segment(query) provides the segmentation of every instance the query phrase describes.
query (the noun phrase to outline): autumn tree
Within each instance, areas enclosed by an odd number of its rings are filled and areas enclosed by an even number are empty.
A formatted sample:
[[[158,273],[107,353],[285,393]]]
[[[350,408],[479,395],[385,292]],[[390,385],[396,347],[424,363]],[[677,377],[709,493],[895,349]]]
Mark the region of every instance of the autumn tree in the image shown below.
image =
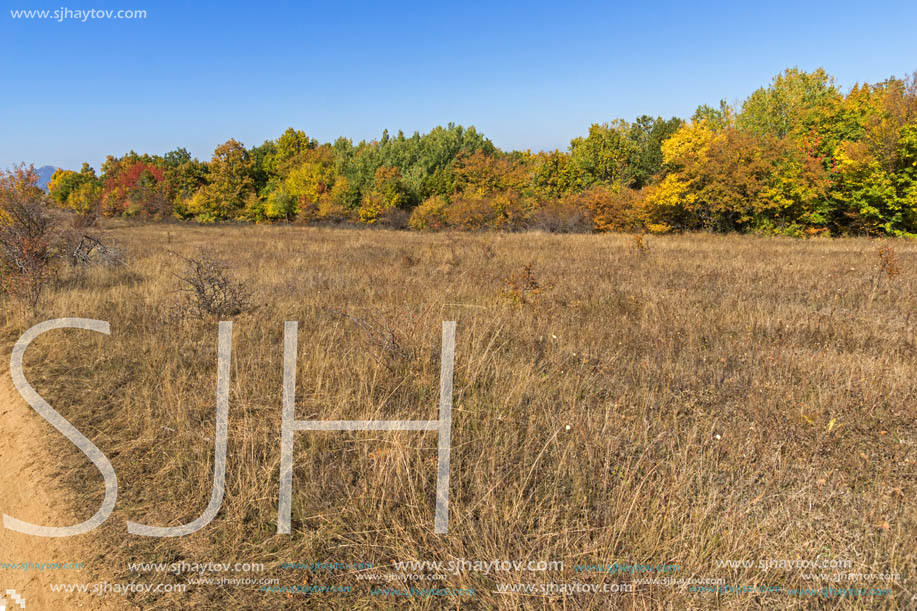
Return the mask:
[[[533,160],[534,168],[533,185],[535,190],[540,196],[558,198],[572,192],[577,188],[579,172],[570,155],[556,151],[548,153],[542,153],[535,155]]]
[[[103,213],[110,216],[115,215],[161,217],[172,215],[172,195],[170,186],[165,179],[165,171],[162,159],[131,152],[119,158],[109,156],[102,167],[103,172],[101,200],[101,208]]]
[[[359,220],[364,223],[398,225],[409,216],[412,228],[504,229],[538,226],[548,230],[574,230],[590,223],[599,231],[633,230],[639,226],[662,232],[680,229],[740,230],[793,235],[822,232],[917,235],[917,127],[917,79],[913,77],[856,85],[843,94],[823,69],[807,72],[795,68],[784,71],[735,108],[726,102],[699,106],[689,122],[643,115],[630,122],[620,119],[594,124],[564,152],[501,151],[474,128],[451,124],[423,133],[384,130],[378,139],[356,143],[343,137],[324,145],[293,128],[249,151],[233,139],[217,148],[209,164],[192,158],[185,148],[159,156],[133,153],[105,160],[98,178],[87,165],[81,172],[59,171],[50,182],[51,198],[60,205],[85,212],[100,197],[106,214],[194,217],[201,221],[240,219],[259,221]]]
[[[359,216],[362,221],[369,223],[374,223],[387,212],[404,206],[407,201],[408,192],[397,167],[381,166],[375,173],[372,188],[363,195],[363,199],[359,211]]]
[[[80,172],[69,170],[58,169],[52,175],[48,185],[50,197],[59,206],[70,209],[82,214],[89,214],[98,208],[102,193],[101,182],[94,170],[88,163],[83,163]]]
[[[530,165],[526,159],[504,155],[487,154],[482,149],[470,154],[460,153],[454,160],[452,173],[455,192],[473,196],[483,196],[488,194],[510,190],[520,192],[529,186],[532,179]]]
[[[286,174],[299,157],[309,150],[316,148],[317,142],[306,135],[304,131],[288,127],[276,141],[274,145],[274,153],[265,160],[264,164],[268,170],[280,175]]]
[[[206,185],[198,191],[189,206],[189,211],[206,220],[225,219],[236,218],[245,207],[248,197],[254,194],[253,182],[251,174],[253,164],[243,144],[233,139],[215,148],[209,167]]]

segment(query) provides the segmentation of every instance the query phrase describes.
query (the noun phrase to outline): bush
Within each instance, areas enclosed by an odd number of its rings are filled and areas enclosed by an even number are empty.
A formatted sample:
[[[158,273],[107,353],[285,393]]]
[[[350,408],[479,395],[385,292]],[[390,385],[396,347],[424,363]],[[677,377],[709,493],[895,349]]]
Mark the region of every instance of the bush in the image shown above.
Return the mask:
[[[535,210],[530,227],[552,233],[590,233],[593,229],[593,220],[589,211],[581,206],[568,201],[553,200]]]
[[[180,317],[191,315],[200,318],[221,318],[235,316],[250,309],[251,291],[242,283],[230,278],[228,266],[204,252],[197,258],[182,258],[186,264],[185,274],[179,277],[182,283],[179,290],[185,297],[178,306]]]
[[[494,227],[497,216],[496,212],[490,201],[482,197],[469,197],[459,196],[454,199],[450,206],[445,208],[445,218],[447,226],[468,230],[477,230]]]
[[[354,220],[354,216],[353,211],[340,201],[332,197],[324,198],[319,202],[317,210],[316,219],[324,222],[341,223]]]
[[[646,226],[647,231],[652,234],[657,235],[662,235],[674,232],[675,228],[665,223],[648,223]]]
[[[898,254],[890,244],[886,244],[878,249],[877,254],[879,262],[879,274],[884,276],[890,280],[901,274],[901,263]]]
[[[53,261],[57,253],[59,238],[56,221],[49,211],[45,193],[36,186],[38,177],[33,168],[20,165],[11,172],[0,172],[0,273],[0,289],[12,297],[35,307],[45,287],[54,274]]]
[[[449,203],[446,199],[438,195],[434,195],[415,208],[408,221],[409,228],[417,230],[441,230],[447,227],[446,213]]]
[[[519,271],[511,273],[505,280],[506,287],[503,290],[503,295],[518,305],[532,304],[542,292],[543,286],[536,277],[534,273],[532,264],[527,264],[522,266]]]
[[[594,227],[598,231],[612,231],[621,232],[637,230],[641,228],[640,209],[642,198],[641,192],[618,185],[611,187],[603,185],[598,185],[565,199],[567,205],[591,212]]]
[[[536,207],[536,202],[532,199],[521,196],[517,191],[507,190],[490,195],[489,202],[494,214],[493,228],[501,230],[518,230],[526,228],[531,222],[533,213]]]

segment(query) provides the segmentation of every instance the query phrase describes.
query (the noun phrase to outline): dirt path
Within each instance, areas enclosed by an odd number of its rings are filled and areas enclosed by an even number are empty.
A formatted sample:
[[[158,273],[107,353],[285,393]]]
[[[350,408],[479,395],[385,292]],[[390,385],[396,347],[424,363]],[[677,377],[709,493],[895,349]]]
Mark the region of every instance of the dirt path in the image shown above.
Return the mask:
[[[46,525],[64,525],[73,518],[68,509],[67,496],[50,475],[50,467],[44,441],[57,432],[26,403],[15,389],[8,372],[0,374],[0,483],[0,512],[31,523]],[[3,568],[2,563],[80,563],[90,556],[85,550],[92,544],[92,534],[63,538],[49,538],[26,535],[3,528],[0,523],[0,599],[7,598],[6,610],[21,609],[6,592],[12,588],[26,600],[26,610],[112,609],[104,598],[87,594],[64,594],[52,592],[48,584],[91,583],[93,579],[87,570],[27,570]]]

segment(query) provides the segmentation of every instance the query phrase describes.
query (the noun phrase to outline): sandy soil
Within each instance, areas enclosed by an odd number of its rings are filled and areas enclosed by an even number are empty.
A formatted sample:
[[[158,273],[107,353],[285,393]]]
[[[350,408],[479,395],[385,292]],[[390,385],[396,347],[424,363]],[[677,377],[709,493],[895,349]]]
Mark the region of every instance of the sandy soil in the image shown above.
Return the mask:
[[[70,511],[61,511],[69,507],[67,495],[52,478],[44,441],[58,433],[27,404],[15,389],[8,373],[4,372],[0,377],[0,430],[3,440],[0,444],[0,512],[31,523],[58,526],[74,521]],[[112,602],[90,594],[64,594],[52,592],[47,586],[58,583],[90,583],[95,580],[87,570],[19,570],[0,567],[0,598],[7,598],[7,611],[22,608],[5,593],[12,588],[26,600],[26,610],[108,609]],[[0,527],[0,563],[83,563],[89,555],[86,551],[93,543],[92,534],[63,538],[34,537]]]

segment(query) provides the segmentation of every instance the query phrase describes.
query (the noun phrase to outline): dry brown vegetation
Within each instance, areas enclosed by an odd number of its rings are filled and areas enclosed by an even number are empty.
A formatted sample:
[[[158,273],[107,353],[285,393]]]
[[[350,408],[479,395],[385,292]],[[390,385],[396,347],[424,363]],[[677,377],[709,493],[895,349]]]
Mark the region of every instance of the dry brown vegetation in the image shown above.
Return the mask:
[[[283,226],[119,226],[107,229],[125,251],[126,265],[64,269],[33,313],[5,307],[2,329],[6,350],[28,326],[54,317],[83,317],[110,321],[111,337],[80,330],[59,330],[39,337],[26,355],[26,374],[37,391],[103,450],[116,468],[121,489],[116,510],[99,531],[106,544],[87,564],[112,570],[111,579],[157,582],[187,578],[128,574],[126,562],[265,562],[281,584],[351,585],[354,594],[267,595],[254,586],[192,587],[189,594],[128,599],[143,608],[542,608],[601,609],[914,608],[917,594],[917,470],[915,400],[917,393],[917,243],[895,242],[880,256],[877,242],[865,239],[813,240],[702,235],[633,238],[627,235],[437,234]],[[295,443],[293,535],[276,536],[280,448],[283,321],[299,321],[297,419],[434,419],[438,409],[440,321],[457,320],[449,535],[433,535],[436,434],[416,432],[298,432]],[[852,559],[852,573],[901,573],[892,596],[848,599],[745,594],[697,594],[683,586],[639,585],[632,594],[546,597],[495,594],[497,583],[630,581],[628,576],[576,573],[573,564],[678,564],[678,577],[723,577],[727,586],[886,587],[884,582],[831,583],[804,581],[797,570],[717,569],[716,560],[809,559]],[[217,319],[173,316],[185,263],[205,249],[229,266],[226,274],[252,291],[250,310],[234,316],[226,497],[218,518],[197,534],[171,540],[128,536],[124,521],[177,526],[198,517],[210,499],[214,443]],[[436,586],[475,588],[472,598],[374,598],[353,572],[281,571],[280,562],[371,562],[382,569],[393,561],[458,559],[564,560],[563,573],[462,574]],[[61,476],[83,499],[61,521],[88,516],[102,499],[101,477],[74,447],[46,426],[55,452],[69,457]]]

